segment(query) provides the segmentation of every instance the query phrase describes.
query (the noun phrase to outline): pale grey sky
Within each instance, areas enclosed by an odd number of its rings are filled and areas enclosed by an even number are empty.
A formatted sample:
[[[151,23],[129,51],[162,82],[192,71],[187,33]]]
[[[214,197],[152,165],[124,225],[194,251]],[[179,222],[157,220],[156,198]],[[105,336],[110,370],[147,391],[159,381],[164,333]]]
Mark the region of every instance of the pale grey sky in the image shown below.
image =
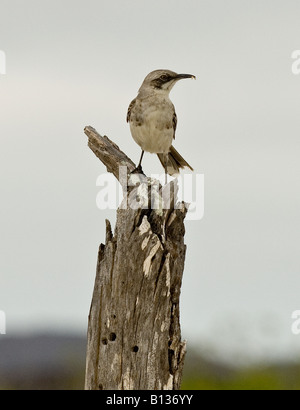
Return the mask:
[[[163,68],[195,74],[198,80],[180,82],[170,94],[179,117],[175,146],[197,172],[205,175],[205,215],[201,221],[186,221],[187,255],[181,301],[182,336],[204,349],[209,346],[224,355],[267,357],[300,357],[300,337],[291,333],[291,313],[300,308],[300,269],[299,254],[300,232],[299,202],[300,156],[300,75],[292,75],[292,51],[300,49],[299,0],[246,0],[128,1],[64,0],[0,0],[0,49],[6,53],[6,75],[0,75],[0,185],[1,189],[0,240],[0,309],[6,312],[8,334],[26,331],[85,331],[94,280],[98,245],[104,241],[105,217],[114,222],[114,211],[100,211],[96,206],[96,178],[106,170],[87,147],[83,129],[88,124],[114,140],[130,156],[137,161],[140,151],[132,139],[125,120],[128,104],[134,98],[143,78],[153,69]],[[149,154],[145,156],[144,168],[147,174],[161,172],[157,158]]]

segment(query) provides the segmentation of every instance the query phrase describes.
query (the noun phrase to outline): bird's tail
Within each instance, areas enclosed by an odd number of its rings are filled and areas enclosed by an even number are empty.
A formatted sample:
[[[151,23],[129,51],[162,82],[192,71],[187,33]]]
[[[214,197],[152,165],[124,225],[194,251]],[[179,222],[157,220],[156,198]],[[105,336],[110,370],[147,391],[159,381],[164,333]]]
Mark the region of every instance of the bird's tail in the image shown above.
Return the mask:
[[[160,161],[165,170],[166,166],[166,170],[169,175],[172,176],[178,175],[179,173],[180,168],[184,168],[187,167],[191,170],[193,171],[193,169],[184,159],[175,149],[172,145],[168,154],[157,154]]]

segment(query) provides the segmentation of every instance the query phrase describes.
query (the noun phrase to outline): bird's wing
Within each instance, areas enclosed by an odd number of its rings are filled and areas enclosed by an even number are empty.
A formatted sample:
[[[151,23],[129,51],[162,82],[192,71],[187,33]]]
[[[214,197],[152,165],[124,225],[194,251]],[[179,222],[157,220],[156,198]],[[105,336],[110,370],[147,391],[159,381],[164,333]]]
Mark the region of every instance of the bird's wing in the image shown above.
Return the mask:
[[[131,111],[134,106],[136,102],[136,99],[134,99],[130,104],[128,108],[127,114],[127,118],[126,119],[128,123],[130,121]]]
[[[173,128],[174,130],[173,139],[175,139],[175,135],[177,124],[177,116],[174,108],[173,117]]]

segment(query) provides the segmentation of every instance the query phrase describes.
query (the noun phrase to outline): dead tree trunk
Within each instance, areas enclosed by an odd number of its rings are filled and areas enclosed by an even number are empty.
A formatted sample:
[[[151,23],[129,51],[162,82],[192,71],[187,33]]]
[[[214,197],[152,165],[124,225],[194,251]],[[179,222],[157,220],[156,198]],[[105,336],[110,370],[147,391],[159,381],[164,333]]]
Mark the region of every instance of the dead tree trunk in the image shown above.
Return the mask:
[[[124,390],[144,390],[162,389],[175,390],[180,388],[186,346],[186,342],[181,340],[179,316],[179,301],[186,249],[184,242],[184,220],[187,210],[186,204],[176,202],[177,186],[175,181],[162,188],[158,181],[132,173],[136,166],[109,138],[100,136],[92,127],[85,127],[85,133],[88,137],[88,145],[96,155],[115,176],[123,186],[124,198],[117,212],[117,219],[114,233],[112,233],[110,222],[106,220],[106,245],[100,244],[94,291],[89,315],[85,389]],[[119,166],[126,167],[127,171],[121,178]]]

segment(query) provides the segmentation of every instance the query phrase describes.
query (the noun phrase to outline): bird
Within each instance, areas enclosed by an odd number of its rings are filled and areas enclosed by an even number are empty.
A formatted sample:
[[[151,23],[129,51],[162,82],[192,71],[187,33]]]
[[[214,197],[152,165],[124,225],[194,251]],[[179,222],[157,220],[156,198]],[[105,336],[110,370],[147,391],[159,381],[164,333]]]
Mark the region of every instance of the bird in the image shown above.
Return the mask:
[[[196,79],[195,75],[189,74],[178,74],[170,70],[164,69],[159,69],[151,72],[147,75],[138,91],[138,95],[129,105],[126,119],[130,126],[131,134],[136,143],[140,146],[142,151],[139,163],[136,169],[138,172],[142,172],[142,161],[145,151],[151,153],[156,153],[165,171],[165,181],[167,184],[167,174],[174,176],[178,175],[181,168],[188,167],[192,172],[193,169],[176,150],[172,145],[175,135],[177,124],[177,117],[175,108],[169,97],[170,92],[175,84],[180,80],[189,78]]]

